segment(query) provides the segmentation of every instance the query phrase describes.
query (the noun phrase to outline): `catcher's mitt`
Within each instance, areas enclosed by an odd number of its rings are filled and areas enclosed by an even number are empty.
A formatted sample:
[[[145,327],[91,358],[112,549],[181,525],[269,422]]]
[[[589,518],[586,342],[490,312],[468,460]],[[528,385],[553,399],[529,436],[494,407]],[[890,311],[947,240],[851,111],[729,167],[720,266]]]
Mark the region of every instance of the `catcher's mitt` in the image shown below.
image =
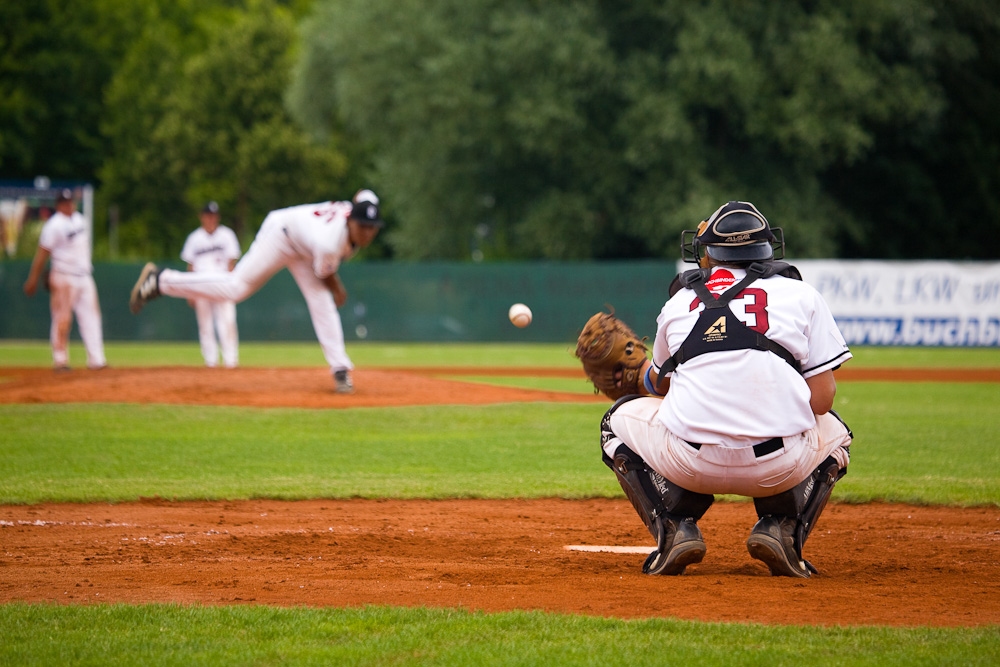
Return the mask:
[[[646,359],[647,345],[627,325],[612,314],[600,312],[590,318],[579,336],[575,354],[582,362],[586,375],[595,386],[595,390],[614,400],[630,394],[637,394],[642,381],[641,370]]]

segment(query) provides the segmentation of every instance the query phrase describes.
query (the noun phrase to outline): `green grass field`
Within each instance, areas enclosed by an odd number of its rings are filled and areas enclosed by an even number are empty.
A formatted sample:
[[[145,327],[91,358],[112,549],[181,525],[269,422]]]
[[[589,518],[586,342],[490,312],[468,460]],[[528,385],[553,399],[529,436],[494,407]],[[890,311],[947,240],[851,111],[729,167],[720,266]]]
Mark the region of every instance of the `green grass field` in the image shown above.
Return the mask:
[[[365,367],[420,366],[498,367],[554,367],[579,368],[579,363],[573,353],[575,348],[567,343],[509,344],[468,343],[374,343],[360,342],[349,344],[349,353],[357,365]],[[862,347],[852,349],[855,357],[849,363],[852,368],[873,367],[941,368],[1000,368],[1000,348],[940,348]],[[125,367],[183,365],[200,366],[202,362],[197,343],[191,341],[155,343],[110,342],[105,346],[110,365]],[[317,343],[240,342],[240,361],[244,366],[324,366],[324,361]],[[29,366],[48,367],[51,363],[51,353],[46,341],[0,340],[0,366]],[[75,339],[70,345],[70,363],[81,368],[85,361],[82,344]]]
[[[406,609],[387,607],[352,609],[286,609],[260,606],[216,607],[163,605],[51,606],[13,604],[0,607],[0,626],[5,640],[0,644],[0,664],[19,665],[533,665],[741,665],[767,667],[784,665],[991,665],[999,634],[991,627],[958,631],[933,629],[767,627],[759,625],[704,623],[659,619],[630,621],[529,612],[490,614],[451,609]]]
[[[447,497],[619,497],[622,491],[598,459],[597,426],[604,404],[538,404],[334,410],[99,405],[0,405],[0,503],[123,501],[149,495],[168,498]],[[487,614],[456,610],[390,608],[342,609],[211,608],[164,605],[55,606],[14,603],[0,606],[0,665],[103,664],[710,664],[994,664],[1000,629],[817,628],[694,623],[659,619],[632,621],[534,613]],[[863,502],[876,499],[924,504],[1000,506],[1000,384],[840,382],[837,409],[855,431],[851,472],[835,489],[834,501]],[[348,348],[358,366],[575,367],[571,350],[562,345],[363,345]],[[1000,367],[1000,350],[855,349],[856,367]],[[200,365],[196,343],[148,345],[110,343],[107,353],[112,366]],[[241,363],[262,366],[323,366],[316,344],[243,344]],[[43,342],[0,342],[0,382],[4,366],[49,366],[48,346]],[[555,378],[472,377],[477,381],[581,392],[578,382]],[[341,456],[346,442],[365,448],[365,458]],[[82,349],[75,342],[70,361],[82,366]],[[530,470],[522,464],[527,451],[549,454],[531,457]]]

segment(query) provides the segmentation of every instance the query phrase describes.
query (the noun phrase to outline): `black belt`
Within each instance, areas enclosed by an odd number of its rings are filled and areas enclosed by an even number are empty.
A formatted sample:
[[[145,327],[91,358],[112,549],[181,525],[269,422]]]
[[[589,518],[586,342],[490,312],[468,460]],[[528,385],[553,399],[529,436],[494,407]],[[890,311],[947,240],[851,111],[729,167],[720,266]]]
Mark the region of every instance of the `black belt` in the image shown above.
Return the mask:
[[[760,458],[783,448],[783,442],[782,438],[776,437],[755,445],[753,445],[753,450],[756,457]],[[700,450],[703,444],[686,441],[685,442],[696,450]]]

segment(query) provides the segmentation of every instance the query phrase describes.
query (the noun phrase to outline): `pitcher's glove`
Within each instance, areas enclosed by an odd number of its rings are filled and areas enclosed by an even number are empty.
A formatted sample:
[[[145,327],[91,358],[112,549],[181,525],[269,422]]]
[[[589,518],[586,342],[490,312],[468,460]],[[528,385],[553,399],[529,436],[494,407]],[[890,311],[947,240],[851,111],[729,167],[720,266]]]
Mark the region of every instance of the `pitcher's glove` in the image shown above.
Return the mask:
[[[627,325],[612,314],[600,312],[590,318],[579,336],[575,354],[582,362],[586,375],[595,386],[595,390],[614,400],[630,394],[640,394],[641,370],[646,360],[647,345]]]

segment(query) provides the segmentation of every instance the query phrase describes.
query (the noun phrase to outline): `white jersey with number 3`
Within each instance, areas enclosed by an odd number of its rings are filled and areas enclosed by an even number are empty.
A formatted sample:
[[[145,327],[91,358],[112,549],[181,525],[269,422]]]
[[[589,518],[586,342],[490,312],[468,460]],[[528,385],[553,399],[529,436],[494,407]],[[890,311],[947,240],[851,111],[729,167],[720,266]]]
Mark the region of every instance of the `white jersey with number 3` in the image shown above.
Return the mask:
[[[325,280],[338,271],[341,263],[358,250],[351,243],[347,219],[352,209],[351,202],[339,201],[295,206],[273,211],[266,216],[252,244],[232,272],[218,273],[184,272],[166,269],[159,273],[158,284],[161,294],[181,298],[242,301],[258,290],[283,267],[288,269],[303,295],[324,354],[333,371],[354,369],[345,349],[342,325],[332,294]]]
[[[785,347],[801,363],[802,375],[773,352],[749,349],[706,353],[688,360],[672,372],[669,390],[659,409],[659,418],[670,431],[686,441],[741,448],[776,437],[793,436],[817,425],[809,404],[810,392],[804,378],[835,368],[853,357],[822,296],[807,283],[780,276],[756,280],[728,304],[730,309],[741,322]],[[694,290],[682,289],[666,303],[657,319],[658,328],[653,346],[654,374],[687,338],[704,308]],[[706,286],[717,296],[747,275],[743,269],[716,267]]]

